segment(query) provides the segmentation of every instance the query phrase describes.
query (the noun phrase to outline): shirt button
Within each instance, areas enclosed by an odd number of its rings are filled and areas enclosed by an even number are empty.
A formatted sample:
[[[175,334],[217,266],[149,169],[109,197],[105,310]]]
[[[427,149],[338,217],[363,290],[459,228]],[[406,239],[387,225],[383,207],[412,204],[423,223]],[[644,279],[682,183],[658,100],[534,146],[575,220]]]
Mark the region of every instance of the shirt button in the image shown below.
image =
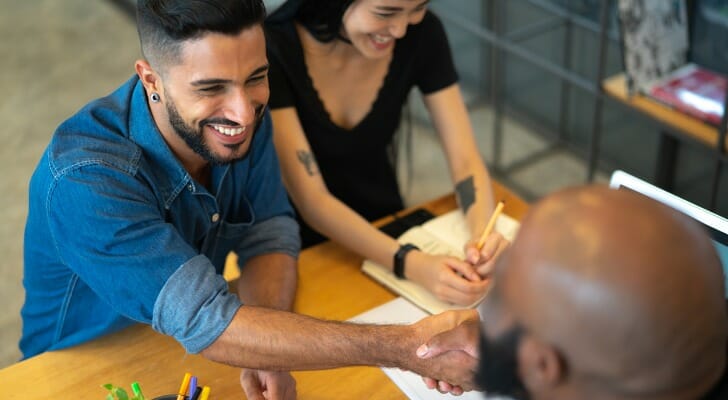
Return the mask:
[[[219,218],[220,218],[219,213],[214,213],[211,217],[211,221],[214,223],[218,222]]]
[[[188,184],[187,189],[191,192],[195,191],[194,190],[194,186],[192,184]]]

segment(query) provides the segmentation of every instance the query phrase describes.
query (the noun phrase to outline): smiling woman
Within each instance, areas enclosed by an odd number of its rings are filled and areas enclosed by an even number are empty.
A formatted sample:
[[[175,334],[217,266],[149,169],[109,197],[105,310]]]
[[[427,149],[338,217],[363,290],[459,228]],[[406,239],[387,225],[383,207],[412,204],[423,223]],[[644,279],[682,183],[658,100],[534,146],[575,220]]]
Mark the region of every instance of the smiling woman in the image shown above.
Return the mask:
[[[402,209],[403,204],[389,150],[400,120],[401,111],[411,90],[416,87],[422,93],[448,159],[451,178],[462,209],[466,216],[472,236],[476,241],[494,207],[490,177],[476,147],[468,115],[459,88],[447,38],[439,19],[427,10],[428,0],[289,0],[266,20],[266,33],[269,49],[271,96],[270,105],[274,126],[274,141],[281,164],[284,181],[298,212],[304,245],[312,245],[328,237],[341,243],[365,257],[392,269],[400,244],[371,226],[369,222]],[[493,234],[480,253],[471,242],[466,248],[469,262],[410,250],[404,257],[404,276],[423,285],[445,300],[461,304],[471,303],[482,295],[488,283],[480,279],[466,280],[462,276],[486,275],[495,258],[508,244],[499,234]]]

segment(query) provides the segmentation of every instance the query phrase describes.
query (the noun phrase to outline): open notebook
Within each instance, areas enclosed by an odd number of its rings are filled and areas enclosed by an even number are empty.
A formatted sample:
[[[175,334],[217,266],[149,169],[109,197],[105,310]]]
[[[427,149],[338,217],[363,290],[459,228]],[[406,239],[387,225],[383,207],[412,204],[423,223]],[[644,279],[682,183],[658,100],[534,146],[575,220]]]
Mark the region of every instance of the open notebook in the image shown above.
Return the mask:
[[[411,228],[401,235],[397,240],[401,243],[411,243],[419,247],[422,251],[432,254],[440,254],[453,256],[462,259],[464,255],[463,250],[465,244],[471,237],[462,211],[455,210],[430,220],[422,225]],[[439,300],[428,290],[416,283],[398,278],[388,269],[370,260],[364,260],[362,267],[363,272],[401,296],[431,314],[435,314],[462,307]],[[514,219],[502,213],[495,224],[495,230],[499,232],[507,239],[512,241],[520,224]],[[479,301],[468,307],[475,307]]]

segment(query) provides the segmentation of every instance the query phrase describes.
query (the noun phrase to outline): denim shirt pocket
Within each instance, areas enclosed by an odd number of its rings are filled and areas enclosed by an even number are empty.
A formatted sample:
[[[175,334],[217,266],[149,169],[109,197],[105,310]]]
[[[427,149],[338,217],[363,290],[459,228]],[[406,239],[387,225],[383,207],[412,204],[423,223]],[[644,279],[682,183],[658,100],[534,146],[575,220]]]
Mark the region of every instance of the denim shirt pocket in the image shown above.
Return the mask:
[[[237,247],[254,224],[256,220],[254,210],[246,198],[241,205],[242,210],[236,215],[231,215],[225,216],[223,220],[219,221],[215,238],[215,245],[211,252],[207,254],[215,266],[218,272],[222,272],[227,255]]]
[[[254,209],[247,199],[242,199],[241,210],[235,215],[229,215],[225,216],[224,220],[220,221],[220,225],[217,234],[218,237],[225,240],[228,239],[236,239],[239,241],[245,233],[256,221]]]

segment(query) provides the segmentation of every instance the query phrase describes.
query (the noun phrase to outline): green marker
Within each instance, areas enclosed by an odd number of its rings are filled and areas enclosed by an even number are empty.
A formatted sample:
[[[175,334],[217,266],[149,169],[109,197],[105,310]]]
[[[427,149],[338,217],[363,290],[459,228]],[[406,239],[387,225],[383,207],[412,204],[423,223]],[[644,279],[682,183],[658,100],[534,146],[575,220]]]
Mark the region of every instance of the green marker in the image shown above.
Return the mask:
[[[131,385],[132,390],[136,400],[145,400],[145,398],[141,391],[141,390],[140,386],[138,382],[133,382]]]

